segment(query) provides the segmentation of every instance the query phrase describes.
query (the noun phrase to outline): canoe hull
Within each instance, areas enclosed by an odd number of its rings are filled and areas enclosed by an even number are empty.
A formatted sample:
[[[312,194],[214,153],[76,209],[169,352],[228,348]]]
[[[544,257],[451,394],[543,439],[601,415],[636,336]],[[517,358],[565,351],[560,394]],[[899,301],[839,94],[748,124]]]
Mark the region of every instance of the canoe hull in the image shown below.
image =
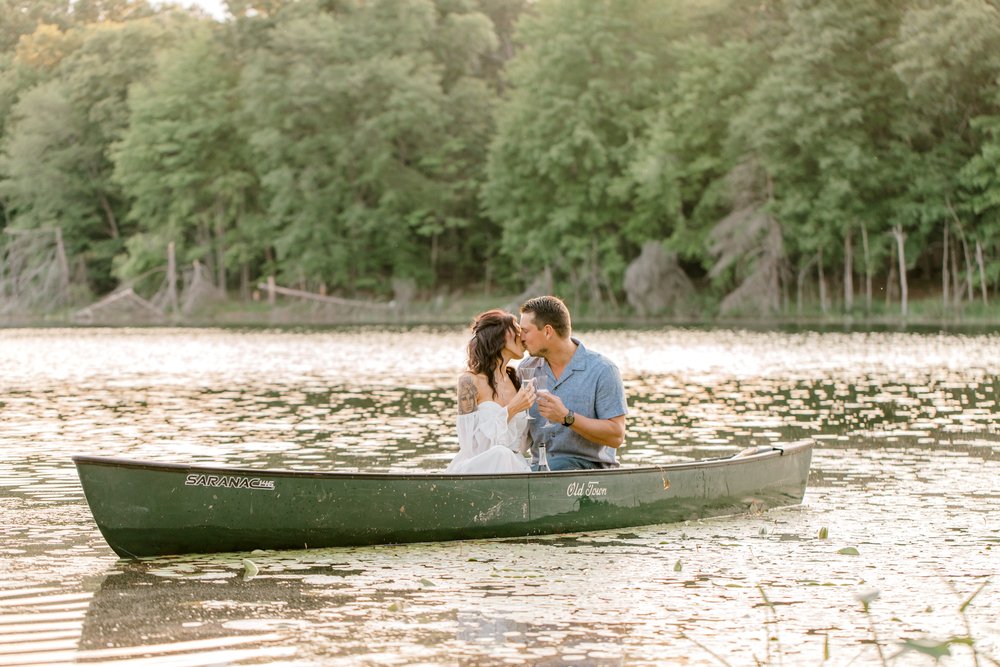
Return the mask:
[[[805,493],[813,443],[806,441],[752,456],[652,467],[595,471],[493,475],[318,473],[164,464],[91,456],[74,457],[87,500],[98,526],[111,548],[125,558],[187,553],[310,548],[522,536],[585,531],[674,522],[797,504]]]

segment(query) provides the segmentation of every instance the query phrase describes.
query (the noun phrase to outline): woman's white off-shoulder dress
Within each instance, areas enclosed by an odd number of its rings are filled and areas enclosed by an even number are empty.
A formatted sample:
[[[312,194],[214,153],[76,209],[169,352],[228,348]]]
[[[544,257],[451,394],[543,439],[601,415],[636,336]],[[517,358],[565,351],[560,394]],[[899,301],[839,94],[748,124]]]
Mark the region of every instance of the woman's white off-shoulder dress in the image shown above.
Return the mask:
[[[493,401],[485,401],[479,404],[476,411],[458,416],[457,428],[460,450],[445,470],[446,473],[465,474],[493,474],[531,472],[530,465],[523,454],[527,452],[527,415],[524,411],[517,413],[509,422],[507,408]]]

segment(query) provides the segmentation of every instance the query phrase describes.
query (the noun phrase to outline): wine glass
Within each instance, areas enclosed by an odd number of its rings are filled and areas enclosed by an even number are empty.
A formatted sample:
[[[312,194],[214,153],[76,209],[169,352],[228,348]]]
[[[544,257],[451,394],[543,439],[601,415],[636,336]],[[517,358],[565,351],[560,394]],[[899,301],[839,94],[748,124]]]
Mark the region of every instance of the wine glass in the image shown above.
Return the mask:
[[[539,439],[535,444],[537,452],[537,466],[535,470],[544,472],[549,470],[546,453],[550,430],[554,425],[539,413],[538,419],[542,430],[538,433]],[[532,368],[523,370],[521,377],[523,382],[531,382],[535,388],[536,394],[549,393],[549,378],[544,368]],[[528,411],[528,419],[536,419]]]
[[[536,394],[551,394],[549,378],[544,369],[542,367],[535,370],[534,379]],[[539,413],[539,417],[542,423],[541,428],[551,428],[555,426],[554,424],[544,417]]]
[[[516,370],[521,381],[522,385],[526,385],[535,386],[536,383],[535,378],[535,369],[520,367]],[[529,405],[529,409],[525,411],[526,419],[532,421],[535,419],[531,414]]]

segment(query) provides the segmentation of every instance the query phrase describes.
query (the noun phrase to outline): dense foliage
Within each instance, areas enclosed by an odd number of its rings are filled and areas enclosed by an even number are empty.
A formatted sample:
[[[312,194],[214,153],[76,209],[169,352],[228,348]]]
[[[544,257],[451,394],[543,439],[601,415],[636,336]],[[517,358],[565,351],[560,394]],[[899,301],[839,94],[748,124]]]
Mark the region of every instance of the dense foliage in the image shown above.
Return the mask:
[[[26,231],[58,228],[74,281],[96,296],[164,269],[169,243],[183,266],[199,261],[222,287],[247,296],[260,280],[355,298],[492,289],[517,292],[543,273],[579,308],[622,304],[624,271],[650,241],[658,242],[697,285],[704,306],[730,312],[790,311],[814,303],[824,309],[872,309],[875,296],[905,307],[910,290],[941,295],[946,308],[987,299],[1000,282],[1000,2],[996,0],[898,0],[868,4],[842,0],[538,0],[228,0],[232,18],[224,22],[139,0],[0,0],[0,223],[11,238]]]

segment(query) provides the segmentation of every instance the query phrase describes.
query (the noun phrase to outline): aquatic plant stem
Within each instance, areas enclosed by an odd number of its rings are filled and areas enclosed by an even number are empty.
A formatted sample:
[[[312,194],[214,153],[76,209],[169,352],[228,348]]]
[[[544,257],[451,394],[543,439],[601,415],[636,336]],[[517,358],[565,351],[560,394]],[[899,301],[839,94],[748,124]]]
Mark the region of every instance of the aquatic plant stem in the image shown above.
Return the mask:
[[[776,647],[779,660],[778,664],[781,665],[782,663],[781,657],[783,652],[782,651],[777,629],[778,624],[778,620],[775,608],[769,599],[762,585],[758,584],[757,588],[761,595],[765,603],[770,611],[775,630],[774,633]],[[766,639],[767,653],[767,664],[770,664],[770,633],[767,633]]]
[[[887,663],[878,637],[874,619],[870,611],[870,602],[865,599],[861,600],[865,614],[868,619],[873,641],[879,656],[880,662],[883,667],[887,667]]]
[[[987,579],[969,596],[963,602],[959,608],[959,612],[966,630],[966,635],[969,640],[969,645],[971,649],[973,657],[973,663],[974,667],[980,667],[978,650],[976,648],[972,635],[971,624],[967,616],[966,611],[973,601],[986,586],[991,582]],[[995,665],[997,661],[993,661]]]
[[[730,663],[697,640],[687,635],[683,632],[679,633],[680,638],[688,640],[703,650],[717,660],[726,667],[733,667]]]

